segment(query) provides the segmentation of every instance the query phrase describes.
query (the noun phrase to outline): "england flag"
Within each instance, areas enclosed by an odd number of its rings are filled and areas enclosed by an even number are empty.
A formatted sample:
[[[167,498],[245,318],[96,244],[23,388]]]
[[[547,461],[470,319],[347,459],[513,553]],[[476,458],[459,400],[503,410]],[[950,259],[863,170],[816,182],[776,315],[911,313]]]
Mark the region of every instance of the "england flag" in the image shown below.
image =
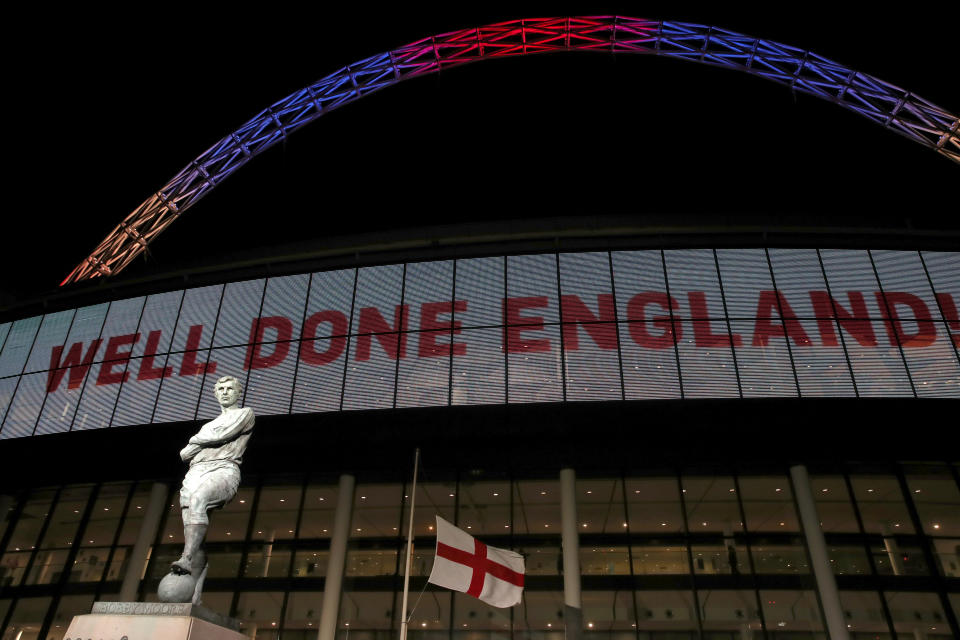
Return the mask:
[[[439,586],[466,593],[496,607],[510,607],[520,603],[523,589],[525,568],[523,556],[515,552],[488,546],[441,518],[437,516],[437,541],[434,565],[428,581]]]

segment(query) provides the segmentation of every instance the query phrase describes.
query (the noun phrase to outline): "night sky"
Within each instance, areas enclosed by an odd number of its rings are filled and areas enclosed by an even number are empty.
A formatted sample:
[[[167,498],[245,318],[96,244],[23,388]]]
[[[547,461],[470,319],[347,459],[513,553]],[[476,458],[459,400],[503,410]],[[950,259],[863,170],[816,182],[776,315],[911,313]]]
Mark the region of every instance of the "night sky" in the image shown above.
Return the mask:
[[[650,56],[554,54],[477,63],[409,81],[326,115],[242,169],[175,223],[128,272],[134,276],[169,271],[187,262],[219,262],[245,251],[339,235],[464,222],[562,216],[672,214],[850,216],[864,223],[910,220],[915,227],[957,227],[960,166],[847,110],[747,74]],[[936,14],[925,4],[901,4],[895,16],[871,6],[861,13],[833,5],[767,3],[761,11],[661,2],[598,5],[590,3],[512,4],[502,12],[489,3],[458,3],[455,11],[398,10],[378,13],[364,5],[352,12],[308,12],[276,2],[240,15],[234,5],[221,12],[169,5],[110,13],[85,7],[8,24],[28,41],[8,60],[7,121],[16,167],[7,179],[6,247],[0,306],[50,292],[127,213],[209,146],[274,101],[350,63],[430,35],[520,17],[610,14],[701,23],[801,47],[909,90],[953,112],[960,111],[956,40],[957,12]]]

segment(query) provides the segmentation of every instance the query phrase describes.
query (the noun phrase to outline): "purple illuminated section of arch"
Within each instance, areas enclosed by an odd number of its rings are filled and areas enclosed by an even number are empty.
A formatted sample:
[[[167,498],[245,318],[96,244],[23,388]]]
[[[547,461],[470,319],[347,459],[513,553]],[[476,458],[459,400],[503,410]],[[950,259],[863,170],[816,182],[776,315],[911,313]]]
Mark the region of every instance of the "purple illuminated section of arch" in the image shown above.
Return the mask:
[[[563,51],[585,51],[650,54],[740,70],[834,102],[960,163],[960,130],[957,116],[909,92],[805,50],[704,25],[613,16],[598,16],[515,20],[431,36],[384,53],[355,62],[274,103],[208,149],[126,217],[91,254],[66,277],[61,285],[119,273],[160,233],[192,205],[255,156],[327,112],[403,80],[486,59]]]

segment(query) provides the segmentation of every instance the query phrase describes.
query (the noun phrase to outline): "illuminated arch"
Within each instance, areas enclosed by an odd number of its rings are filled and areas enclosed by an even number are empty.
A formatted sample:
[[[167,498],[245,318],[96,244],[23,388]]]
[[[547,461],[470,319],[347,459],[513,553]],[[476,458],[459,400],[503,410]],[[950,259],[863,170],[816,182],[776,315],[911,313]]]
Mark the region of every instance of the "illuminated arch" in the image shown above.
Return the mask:
[[[61,285],[117,273],[127,266],[156,236],[198,200],[244,164],[296,130],[329,111],[398,82],[470,62],[493,58],[559,51],[589,51],[652,54],[745,71],[839,104],[960,163],[960,129],[955,115],[900,88],[798,48],[703,25],[612,16],[515,20],[433,36],[351,64],[269,106],[195,159],[164,186],[129,214],[83,262],[68,275]]]

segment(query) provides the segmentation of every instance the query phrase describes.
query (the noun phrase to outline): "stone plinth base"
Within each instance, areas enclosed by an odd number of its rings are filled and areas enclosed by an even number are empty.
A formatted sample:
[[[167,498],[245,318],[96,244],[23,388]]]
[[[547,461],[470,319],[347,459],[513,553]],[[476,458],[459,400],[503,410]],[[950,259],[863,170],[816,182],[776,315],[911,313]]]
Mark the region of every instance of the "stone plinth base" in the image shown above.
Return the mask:
[[[64,636],[64,640],[86,640],[90,638],[102,640],[248,640],[247,636],[239,632],[239,621],[216,613],[201,606],[189,604],[110,602],[98,602],[93,605],[92,614],[75,616]]]

